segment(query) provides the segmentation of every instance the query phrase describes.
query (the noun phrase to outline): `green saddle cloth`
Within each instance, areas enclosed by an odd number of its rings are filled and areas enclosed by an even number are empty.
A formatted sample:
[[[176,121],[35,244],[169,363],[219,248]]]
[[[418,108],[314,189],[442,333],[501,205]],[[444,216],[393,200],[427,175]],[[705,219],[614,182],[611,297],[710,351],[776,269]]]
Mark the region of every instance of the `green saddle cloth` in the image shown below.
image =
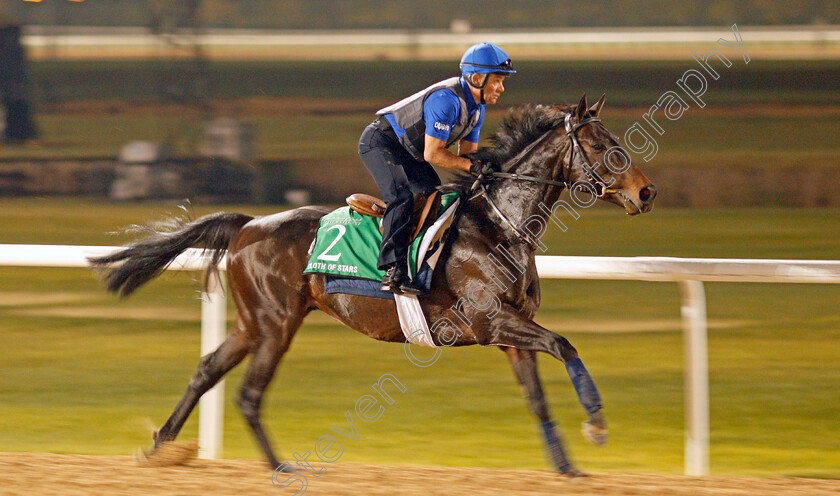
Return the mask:
[[[321,218],[313,248],[304,273],[321,273],[345,277],[360,278],[381,281],[385,272],[378,269],[377,265],[382,237],[379,231],[381,219],[356,213],[349,206],[339,208]],[[409,250],[409,267],[412,277],[418,273],[419,265],[417,259],[421,241],[427,230],[425,227],[411,243]],[[459,198],[457,193],[442,194],[439,216]]]

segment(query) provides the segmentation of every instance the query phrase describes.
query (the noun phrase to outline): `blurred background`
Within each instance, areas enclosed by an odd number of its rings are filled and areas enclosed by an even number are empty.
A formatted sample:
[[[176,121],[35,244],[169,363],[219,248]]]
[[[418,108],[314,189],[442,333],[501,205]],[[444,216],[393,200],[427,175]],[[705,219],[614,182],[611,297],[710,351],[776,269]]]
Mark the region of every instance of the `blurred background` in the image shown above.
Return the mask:
[[[717,47],[733,64],[711,60],[721,78],[708,80],[703,109],[694,104],[679,120],[663,120],[655,158],[632,157],[659,188],[656,210],[644,217],[628,219],[615,207],[593,207],[564,232],[551,228],[544,239],[554,255],[585,255],[840,259],[840,89],[840,3],[816,1],[564,1],[218,0],[6,0],[0,6],[0,243],[115,245],[129,238],[107,234],[125,225],[158,219],[189,198],[194,216],[225,209],[260,215],[308,203],[338,205],[350,192],[378,193],[356,153],[359,135],[381,107],[458,72],[459,56],[473,43],[490,40],[506,49],[519,73],[509,79],[499,105],[489,108],[481,139],[484,146],[509,106],[521,103],[570,103],[607,94],[603,123],[620,137],[644,115],[688,70],[701,68],[692,55]],[[168,274],[131,300],[116,302],[85,269],[0,269],[0,450],[124,455],[147,443],[147,418],[160,425],[180,396],[198,361],[198,283],[183,274]],[[345,462],[547,468],[533,421],[502,354],[488,349],[448,349],[433,369],[410,366],[400,347],[374,342],[315,314],[300,332],[263,407],[280,452],[307,451],[384,372],[398,376],[409,389],[381,420],[363,427],[360,440],[346,446]],[[840,476],[840,313],[840,290],[830,285],[708,284],[713,474]],[[538,322],[572,340],[602,388],[614,436],[609,448],[588,447],[576,431],[583,417],[560,363],[541,359],[548,394],[574,457],[585,470],[672,473],[682,472],[682,340],[676,284],[546,280]],[[225,456],[255,458],[260,456],[232,404],[227,402]],[[720,37],[735,43],[735,24],[750,59],[717,42]],[[229,377],[228,398],[235,394],[241,367]],[[183,434],[195,436],[195,417]]]

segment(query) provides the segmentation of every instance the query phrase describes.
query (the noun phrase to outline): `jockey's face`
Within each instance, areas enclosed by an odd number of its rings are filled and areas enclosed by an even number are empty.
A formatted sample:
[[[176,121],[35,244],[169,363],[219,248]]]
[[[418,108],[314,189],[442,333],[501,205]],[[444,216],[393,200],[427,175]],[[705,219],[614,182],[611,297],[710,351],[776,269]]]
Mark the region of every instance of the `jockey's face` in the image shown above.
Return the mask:
[[[500,96],[504,91],[504,87],[503,83],[506,77],[505,75],[497,74],[489,74],[483,90],[483,94],[484,102],[481,101],[481,90],[471,85],[470,90],[476,102],[490,104],[496,104]],[[472,74],[470,77],[474,85],[480,85],[485,75],[481,74]]]
[[[499,98],[504,91],[504,87],[503,83],[506,77],[505,75],[495,74],[489,74],[484,90],[484,99],[486,104],[496,104]]]

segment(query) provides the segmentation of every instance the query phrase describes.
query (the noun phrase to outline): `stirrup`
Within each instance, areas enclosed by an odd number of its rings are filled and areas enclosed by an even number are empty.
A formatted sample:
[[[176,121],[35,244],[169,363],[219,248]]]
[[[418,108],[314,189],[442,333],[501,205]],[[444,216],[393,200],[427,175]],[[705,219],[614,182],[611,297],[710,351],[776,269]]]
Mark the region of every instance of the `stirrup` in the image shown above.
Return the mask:
[[[397,276],[396,272],[400,271],[395,264],[388,268],[380,286],[381,291],[389,292],[395,294],[402,294],[400,288],[401,282]]]
[[[402,294],[406,295],[423,296],[427,294],[426,290],[415,282],[407,279],[399,284],[399,289]]]

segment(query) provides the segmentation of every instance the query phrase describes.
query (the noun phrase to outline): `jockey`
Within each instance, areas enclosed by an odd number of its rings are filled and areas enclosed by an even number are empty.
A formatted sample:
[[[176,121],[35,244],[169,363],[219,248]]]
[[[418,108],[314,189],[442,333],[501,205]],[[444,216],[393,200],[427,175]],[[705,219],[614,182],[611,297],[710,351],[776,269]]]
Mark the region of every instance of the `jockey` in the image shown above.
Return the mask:
[[[444,80],[377,112],[378,118],[365,129],[361,136],[358,150],[363,163],[373,177],[387,205],[383,218],[383,236],[377,268],[387,271],[381,285],[381,290],[399,294],[424,294],[423,288],[410,279],[407,265],[414,194],[432,192],[442,182],[431,165],[468,172],[474,167],[471,160],[462,156],[476,151],[486,104],[495,104],[504,90],[503,82],[507,76],[516,72],[504,51],[491,43],[479,43],[467,49],[460,62],[461,76]],[[457,143],[457,156],[446,148]]]

